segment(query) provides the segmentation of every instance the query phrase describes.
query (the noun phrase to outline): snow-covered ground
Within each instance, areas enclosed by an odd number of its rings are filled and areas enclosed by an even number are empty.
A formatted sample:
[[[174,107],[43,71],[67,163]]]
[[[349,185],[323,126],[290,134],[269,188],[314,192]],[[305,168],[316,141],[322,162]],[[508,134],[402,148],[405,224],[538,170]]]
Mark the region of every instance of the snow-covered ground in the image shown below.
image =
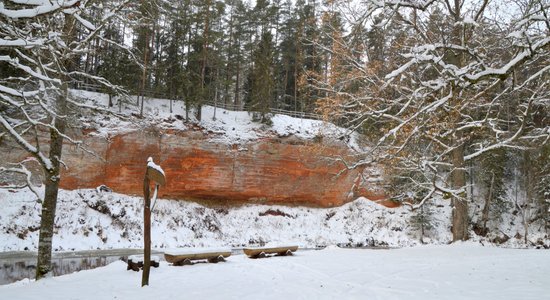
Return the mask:
[[[126,265],[121,261],[97,269],[41,280],[37,282],[26,280],[0,287],[0,294],[3,299],[157,299],[403,299],[411,300],[442,299],[548,299],[550,292],[550,251],[507,249],[467,244],[424,246],[392,250],[342,249],[333,246],[321,251],[298,251],[293,257],[275,257],[254,260],[242,255],[231,256],[223,263],[174,267],[162,261],[159,268],[152,268],[149,286],[140,289],[141,273],[126,270]]]
[[[292,243],[304,247],[313,248],[336,244],[344,246],[406,247],[420,245],[420,231],[412,225],[410,209],[403,207],[390,209],[363,198],[339,207],[329,208],[290,207],[266,205],[248,205],[237,207],[207,207],[188,201],[159,199],[154,209],[152,217],[152,246],[157,249],[185,247],[243,247],[263,245]],[[57,209],[55,233],[53,243],[54,251],[136,248],[142,248],[142,198],[89,189],[88,190],[60,191]],[[34,194],[27,190],[12,191],[0,189],[0,251],[37,250],[41,204],[36,202]],[[447,201],[435,199],[430,203],[434,228],[426,231],[424,242],[435,244],[446,244],[450,242],[450,206]],[[497,231],[510,237],[502,246],[508,247],[525,247],[521,234],[523,230],[520,216],[509,214]],[[541,227],[533,225],[530,229],[529,238],[532,244],[541,243],[548,248],[550,243]],[[472,231],[470,235],[473,241],[489,244],[488,240],[478,236]]]
[[[272,124],[268,125],[253,121],[252,114],[245,111],[231,111],[206,105],[202,107],[202,117],[200,123],[195,119],[193,111],[189,114],[190,122],[185,122],[185,105],[183,101],[172,101],[172,110],[170,110],[170,100],[163,99],[146,98],[144,104],[143,119],[132,117],[140,114],[140,109],[134,97],[124,101],[119,109],[117,100],[112,108],[108,108],[108,98],[107,94],[78,90],[71,90],[73,97],[77,97],[87,105],[101,107],[114,113],[118,113],[131,119],[120,118],[112,115],[107,116],[103,113],[99,114],[86,114],[80,117],[79,121],[84,127],[97,131],[93,134],[106,137],[127,132],[138,130],[142,127],[156,126],[161,129],[187,130],[189,126],[197,125],[212,133],[211,140],[217,142],[231,144],[238,144],[256,140],[266,137],[278,136],[282,137],[293,136],[304,139],[312,139],[318,137],[325,137],[341,139],[345,138],[349,147],[355,150],[364,150],[357,141],[358,134],[354,133],[349,134],[345,129],[338,127],[331,123],[318,120],[296,118],[284,115],[272,115],[271,120]]]
[[[211,208],[184,201],[159,199],[153,211],[152,230],[152,247],[159,249],[185,247],[239,247],[261,245],[272,243],[294,243],[302,247],[315,247],[336,244],[352,246],[380,246],[399,247],[419,244],[419,233],[410,227],[410,211],[406,208],[389,209],[363,198],[340,207],[323,209],[318,208],[254,205],[229,208],[223,207]],[[142,248],[142,198],[92,190],[60,191],[56,217],[56,226],[53,244],[54,251],[130,248]],[[0,251],[37,250],[40,206],[35,200],[35,196],[27,190],[9,191],[0,189],[0,202],[3,206],[0,212]],[[429,234],[433,243],[447,243],[451,239],[448,228],[450,209],[443,201],[436,209],[439,227]]]
[[[274,299],[287,298],[310,299],[545,299],[550,293],[549,251],[508,249],[481,246],[490,244],[470,231],[471,243],[450,245],[450,207],[448,201],[438,198],[430,202],[434,228],[428,231],[424,239],[432,246],[420,246],[420,232],[411,223],[412,212],[406,207],[389,209],[362,198],[340,207],[326,209],[261,205],[234,207],[207,207],[184,201],[159,199],[153,213],[152,232],[152,246],[157,250],[186,247],[244,247],[279,244],[293,244],[309,248],[329,245],[391,247],[414,247],[395,250],[340,249],[333,246],[321,251],[299,251],[296,256],[251,260],[242,255],[231,256],[227,263],[174,267],[162,262],[160,269],[153,269],[149,288],[139,288],[140,274],[127,271],[123,262],[116,262],[106,267],[36,282],[24,281],[0,287],[0,299],[144,299],[154,297],[161,299],[183,298],[200,299]],[[333,125],[313,120],[304,120],[278,115],[273,117],[271,126],[254,123],[247,112],[233,112],[205,106],[201,123],[185,123],[181,117],[185,115],[182,103],[175,103],[170,114],[167,100],[152,99],[146,102],[144,119],[134,118],[139,108],[125,103],[121,113],[129,118],[102,115],[75,116],[96,134],[106,137],[128,131],[138,130],[143,126],[156,126],[161,129],[185,129],[189,126],[196,126],[213,133],[212,138],[219,142],[237,144],[271,136],[293,136],[310,139],[320,136],[340,137],[343,131]],[[61,191],[59,196],[53,245],[55,251],[134,248],[142,248],[142,198],[93,190]],[[37,250],[40,210],[41,206],[29,190],[0,190],[0,251]],[[508,212],[492,229],[493,234],[507,237],[504,247],[524,247],[521,215]],[[550,247],[550,242],[543,227],[533,224],[529,233],[530,243]],[[88,103],[106,105],[107,97],[101,94],[78,91],[79,96],[88,98]],[[347,143],[351,149],[361,149],[352,137]],[[473,206],[474,223],[479,215],[479,206]]]

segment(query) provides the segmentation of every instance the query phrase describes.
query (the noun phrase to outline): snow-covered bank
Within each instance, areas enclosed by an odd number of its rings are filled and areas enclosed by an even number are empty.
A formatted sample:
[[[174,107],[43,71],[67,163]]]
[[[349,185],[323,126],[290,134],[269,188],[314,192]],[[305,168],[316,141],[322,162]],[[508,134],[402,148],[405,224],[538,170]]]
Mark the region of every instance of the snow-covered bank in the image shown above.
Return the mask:
[[[152,231],[152,244],[154,248],[170,248],[188,246],[207,247],[220,246],[238,247],[270,243],[295,243],[303,247],[313,247],[333,244],[400,247],[418,244],[418,234],[410,226],[410,212],[405,208],[389,209],[365,199],[360,199],[341,207],[326,209],[259,205],[228,208],[211,208],[188,202],[171,200],[159,200],[153,212]],[[55,251],[122,248],[138,248],[142,246],[142,198],[92,190],[62,191],[58,203],[53,247]],[[0,217],[0,251],[37,249],[40,207],[33,194],[25,190],[15,192],[0,190],[0,202],[3,206]],[[433,243],[447,243],[451,237],[446,226],[450,218],[448,205],[441,204],[437,209],[438,229],[433,231],[432,238]]]
[[[406,247],[420,244],[420,231],[413,224],[411,211],[405,207],[391,209],[362,198],[340,207],[323,209],[319,208],[254,205],[235,207],[206,207],[196,203],[177,200],[159,200],[153,212],[152,229],[152,246],[160,250],[168,248],[187,247],[238,247],[270,244],[291,243],[310,248],[335,244],[350,246]],[[61,190],[58,202],[55,232],[53,243],[54,251],[136,248],[142,248],[142,198],[95,190]],[[29,190],[9,191],[0,189],[0,251],[37,250],[41,204],[35,202],[35,196]],[[450,208],[447,201],[435,199],[431,203],[433,229],[427,231],[423,241],[431,244],[445,244],[450,242]],[[510,238],[501,246],[508,247],[525,247],[521,234],[523,229],[520,217],[509,214],[498,232]],[[540,226],[530,226],[529,246],[538,245],[549,247],[550,243]],[[487,244],[491,242],[470,231],[471,240]]]
[[[502,299],[545,299],[550,293],[550,263],[550,252],[542,250],[523,250],[486,247],[470,244],[456,244],[444,246],[425,246],[394,250],[339,249],[333,246],[321,251],[298,251],[294,257],[277,257],[253,260],[241,255],[230,256],[226,263],[174,267],[162,262],[159,268],[151,270],[150,286],[140,289],[141,273],[126,270],[125,264],[119,261],[102,268],[46,279],[36,282],[25,280],[10,285],[0,286],[0,294],[6,299],[176,299],[398,299]]]
[[[240,144],[272,136],[293,136],[303,139],[311,139],[325,137],[343,139],[345,134],[350,134],[347,130],[328,122],[317,120],[297,118],[284,115],[272,115],[271,120],[271,125],[262,124],[254,121],[251,113],[244,111],[232,111],[206,105],[202,107],[202,117],[200,122],[196,120],[193,112],[189,116],[190,123],[184,121],[185,111],[185,105],[183,101],[172,101],[172,109],[170,109],[170,100],[162,99],[146,98],[144,104],[144,119],[132,117],[140,114],[140,109],[132,96],[129,102],[122,102],[120,109],[120,114],[132,118],[128,120],[102,114],[86,114],[80,117],[80,121],[86,129],[94,130],[94,134],[106,137],[138,130],[144,126],[156,126],[162,129],[186,130],[190,127],[197,126],[201,127],[212,134],[211,141],[230,144]],[[118,100],[113,107],[108,107],[109,99],[107,94],[78,90],[71,90],[72,97],[78,97],[90,105],[97,106],[115,113],[119,113]],[[351,132],[351,138],[345,138],[350,149],[357,150],[364,150],[357,140],[359,134]]]

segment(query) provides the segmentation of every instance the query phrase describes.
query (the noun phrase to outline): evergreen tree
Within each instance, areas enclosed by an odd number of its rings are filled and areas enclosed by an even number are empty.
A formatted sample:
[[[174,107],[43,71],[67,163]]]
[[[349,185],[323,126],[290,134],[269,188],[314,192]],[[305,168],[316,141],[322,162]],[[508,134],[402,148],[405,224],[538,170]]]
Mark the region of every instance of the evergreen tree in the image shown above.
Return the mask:
[[[296,111],[298,107],[297,100],[297,87],[298,61],[299,41],[297,40],[298,30],[297,32],[298,21],[295,15],[291,11],[291,1],[288,0],[284,9],[280,11],[283,18],[280,35],[281,43],[279,46],[280,58],[278,62],[277,71],[278,78],[279,100],[278,107],[283,109]]]
[[[422,205],[418,209],[414,211],[410,218],[411,227],[415,230],[420,232],[420,242],[425,243],[424,239],[431,230],[434,229],[437,224],[436,220],[434,218],[434,213],[431,205]]]
[[[296,37],[299,43],[296,52],[295,75],[297,79],[297,98],[297,102],[299,106],[298,110],[304,112],[313,112],[315,109],[315,104],[318,98],[318,90],[314,88],[316,79],[316,75],[321,73],[321,64],[317,46],[319,35],[317,23],[317,0],[309,0],[305,2],[301,0],[296,1],[296,12],[298,16],[298,31]]]
[[[249,91],[245,99],[247,108],[250,111],[259,113],[259,120],[263,123],[269,122],[268,114],[270,110],[270,106],[274,95],[274,89],[275,85],[274,76],[274,63],[273,52],[274,54],[273,38],[269,30],[262,33],[258,47],[255,52],[253,58],[253,67],[250,73],[249,80]]]

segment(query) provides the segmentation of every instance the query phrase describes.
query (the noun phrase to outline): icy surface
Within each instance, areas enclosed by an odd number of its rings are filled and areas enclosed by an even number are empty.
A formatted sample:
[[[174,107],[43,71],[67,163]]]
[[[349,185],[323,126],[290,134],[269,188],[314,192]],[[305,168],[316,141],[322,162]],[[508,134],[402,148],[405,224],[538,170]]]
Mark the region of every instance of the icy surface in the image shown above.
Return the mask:
[[[3,299],[91,299],[278,299],[405,299],[409,300],[444,299],[546,299],[550,292],[550,263],[550,251],[507,249],[459,243],[451,245],[424,246],[394,250],[341,249],[334,247],[319,251],[297,251],[292,257],[275,257],[254,260],[242,255],[231,256],[224,263],[174,267],[162,261],[159,268],[152,268],[148,287],[140,288],[141,272],[128,272],[124,263],[119,261],[102,268],[41,280],[37,282],[26,280],[0,287],[0,293]]]

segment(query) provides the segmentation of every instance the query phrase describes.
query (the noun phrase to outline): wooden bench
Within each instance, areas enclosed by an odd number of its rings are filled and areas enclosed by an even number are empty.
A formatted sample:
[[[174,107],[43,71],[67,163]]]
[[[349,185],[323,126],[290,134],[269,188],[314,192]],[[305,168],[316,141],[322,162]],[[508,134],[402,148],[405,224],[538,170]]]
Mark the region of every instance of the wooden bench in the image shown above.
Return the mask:
[[[281,256],[293,255],[293,251],[294,252],[298,250],[298,246],[277,246],[273,247],[251,247],[243,248],[243,252],[250,258],[262,258],[266,257],[270,254]]]
[[[224,262],[226,258],[231,255],[231,249],[227,248],[182,248],[180,249],[168,250],[164,252],[164,256],[167,262],[171,263],[175,266],[190,265],[194,264],[195,261],[206,261],[212,263]]]
[[[127,262],[127,270],[139,271],[139,270],[143,268],[144,255],[132,255],[128,257]],[[151,256],[151,266],[157,268],[159,267],[160,263],[160,258],[157,256]]]

